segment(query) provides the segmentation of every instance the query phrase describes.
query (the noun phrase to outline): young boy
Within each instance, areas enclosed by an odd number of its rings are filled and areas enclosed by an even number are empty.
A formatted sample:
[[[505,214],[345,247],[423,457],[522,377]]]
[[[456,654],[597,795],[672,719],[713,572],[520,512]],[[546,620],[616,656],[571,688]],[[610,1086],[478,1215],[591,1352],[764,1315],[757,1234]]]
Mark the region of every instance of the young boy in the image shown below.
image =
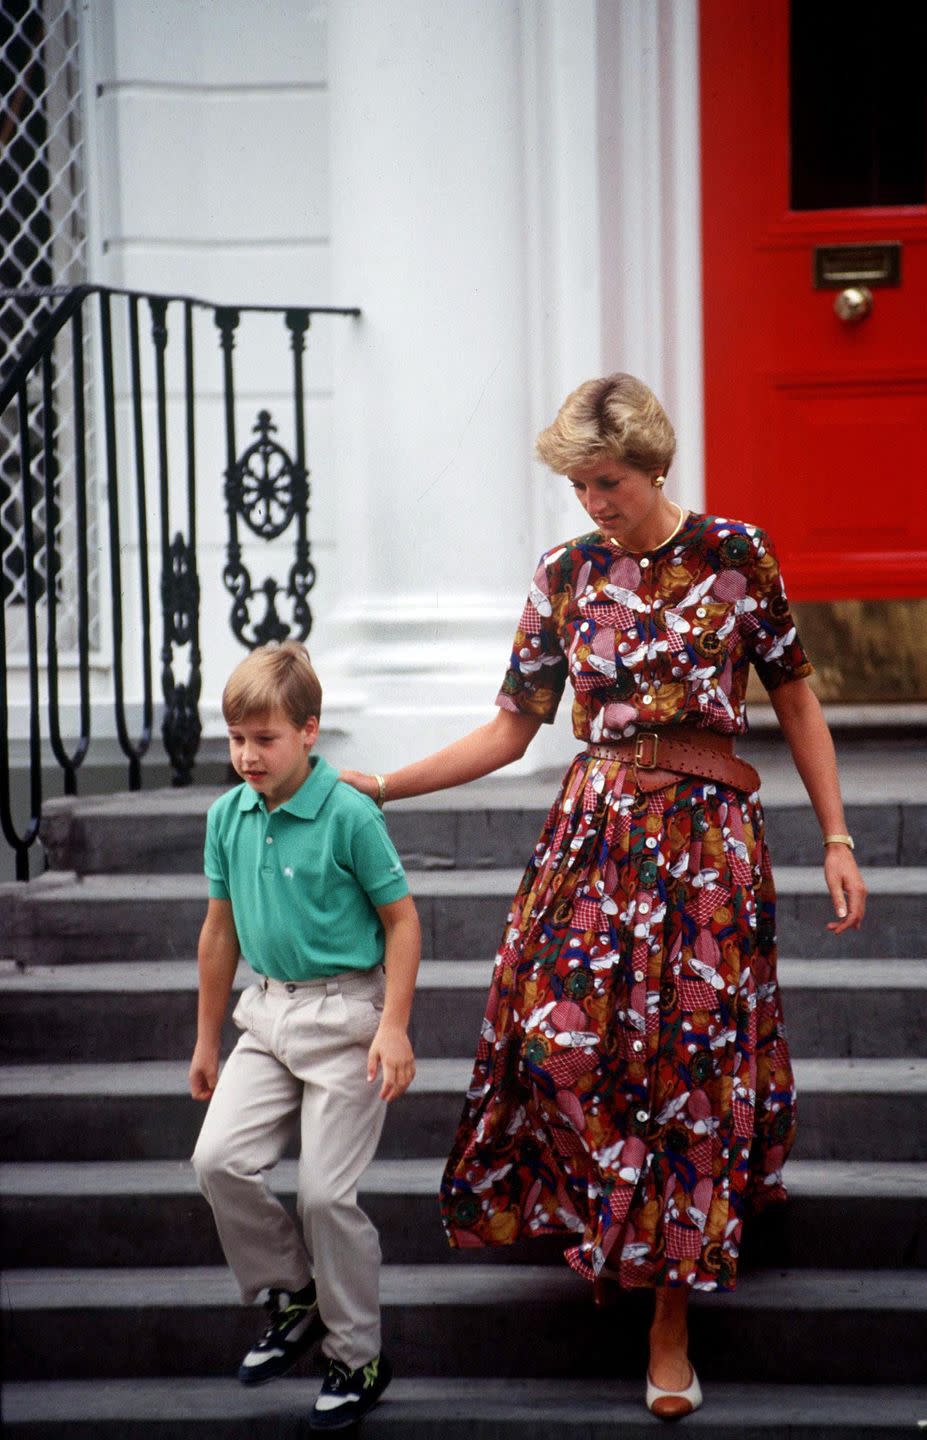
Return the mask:
[[[327,1372],[308,1424],[315,1430],[347,1429],[375,1404],[391,1379],[390,1365],[381,1351],[378,1289],[380,1250],[376,1229],[357,1204],[357,1185],[376,1150],[388,1102],[405,1092],[414,1075],[414,1058],[407,1031],[421,945],[418,919],[402,867],[375,803],[343,783],[325,759],[309,756],[318,737],[322,690],[304,647],[291,642],[257,649],[234,670],[222,695],[232,764],[244,783],[217,800],[208,813],[205,859],[210,901],[199,944],[198,1034],[190,1069],[191,1094],[210,1103],[193,1157],[198,1182],[213,1209],[221,1242],[246,1304],[268,1290],[269,1326],[238,1369],[242,1384],[256,1384],[284,1374],[321,1338]],[[298,1124],[301,1136],[296,1223],[263,1183]],[[242,993],[232,1018],[243,1034],[218,1078],[220,1035],[240,950],[261,978]]]

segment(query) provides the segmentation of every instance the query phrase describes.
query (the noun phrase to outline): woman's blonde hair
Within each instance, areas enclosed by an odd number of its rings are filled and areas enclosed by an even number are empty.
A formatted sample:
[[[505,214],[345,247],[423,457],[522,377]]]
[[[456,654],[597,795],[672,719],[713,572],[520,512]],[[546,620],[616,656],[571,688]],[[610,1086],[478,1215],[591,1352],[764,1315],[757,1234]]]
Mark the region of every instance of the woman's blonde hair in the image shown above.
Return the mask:
[[[227,682],[222,695],[222,711],[227,725],[239,724],[252,717],[278,709],[282,710],[292,725],[302,729],[310,718],[320,718],[323,690],[304,646],[292,640],[282,643],[272,642],[256,649],[234,669]]]
[[[603,378],[586,381],[571,393],[563,403],[554,422],[539,434],[536,444],[536,455],[556,473],[569,474],[605,453],[615,460],[642,470],[667,473],[673,458],[676,444],[674,430],[662,406],[648,386],[634,376],[619,373]]]

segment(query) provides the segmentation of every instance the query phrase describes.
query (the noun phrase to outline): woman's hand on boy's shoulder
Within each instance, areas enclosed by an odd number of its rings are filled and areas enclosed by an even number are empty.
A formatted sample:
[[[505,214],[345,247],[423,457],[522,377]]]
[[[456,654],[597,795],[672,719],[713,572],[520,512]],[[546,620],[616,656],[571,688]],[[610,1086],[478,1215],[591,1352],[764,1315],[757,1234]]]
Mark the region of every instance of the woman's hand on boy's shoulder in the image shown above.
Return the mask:
[[[376,779],[371,775],[354,770],[340,770],[339,779],[348,784],[371,799],[376,800],[378,789]]]
[[[400,1025],[381,1022],[368,1053],[368,1081],[373,1084],[379,1069],[383,1070],[380,1098],[388,1102],[400,1097],[409,1087],[415,1075],[415,1062],[414,1053],[405,1028]]]

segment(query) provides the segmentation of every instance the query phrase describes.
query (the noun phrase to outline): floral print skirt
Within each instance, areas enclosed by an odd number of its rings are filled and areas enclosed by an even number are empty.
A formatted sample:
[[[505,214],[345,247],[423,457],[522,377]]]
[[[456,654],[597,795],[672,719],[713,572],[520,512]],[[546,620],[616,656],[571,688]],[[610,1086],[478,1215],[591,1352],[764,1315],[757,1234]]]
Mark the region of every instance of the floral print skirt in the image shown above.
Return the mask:
[[[574,1236],[565,1259],[590,1280],[605,1267],[624,1287],[686,1285],[702,1291],[734,1288],[743,1221],[748,1211],[785,1196],[780,1172],[795,1134],[795,1093],[776,975],[775,896],[759,799],[690,776],[650,795],[638,792],[632,765],[583,753],[570,766],[515,898],[495,965],[470,1088],[442,1185],[442,1213],[449,1240],[456,1246],[496,1245],[555,1232]]]

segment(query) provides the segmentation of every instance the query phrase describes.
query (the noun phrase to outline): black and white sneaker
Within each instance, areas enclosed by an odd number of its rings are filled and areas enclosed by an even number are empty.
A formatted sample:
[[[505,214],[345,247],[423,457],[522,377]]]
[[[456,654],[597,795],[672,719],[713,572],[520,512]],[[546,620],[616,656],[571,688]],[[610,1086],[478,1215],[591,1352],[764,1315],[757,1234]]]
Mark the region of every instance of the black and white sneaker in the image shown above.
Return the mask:
[[[346,1429],[355,1424],[377,1403],[393,1377],[391,1367],[383,1352],[364,1366],[351,1370],[337,1360],[330,1358],[320,1392],[309,1418],[309,1428],[314,1431]]]
[[[270,1315],[270,1321],[263,1335],[242,1361],[238,1373],[239,1381],[245,1385],[257,1385],[288,1373],[299,1359],[325,1334],[325,1326],[320,1317],[314,1280],[297,1293],[271,1289],[265,1307]]]

